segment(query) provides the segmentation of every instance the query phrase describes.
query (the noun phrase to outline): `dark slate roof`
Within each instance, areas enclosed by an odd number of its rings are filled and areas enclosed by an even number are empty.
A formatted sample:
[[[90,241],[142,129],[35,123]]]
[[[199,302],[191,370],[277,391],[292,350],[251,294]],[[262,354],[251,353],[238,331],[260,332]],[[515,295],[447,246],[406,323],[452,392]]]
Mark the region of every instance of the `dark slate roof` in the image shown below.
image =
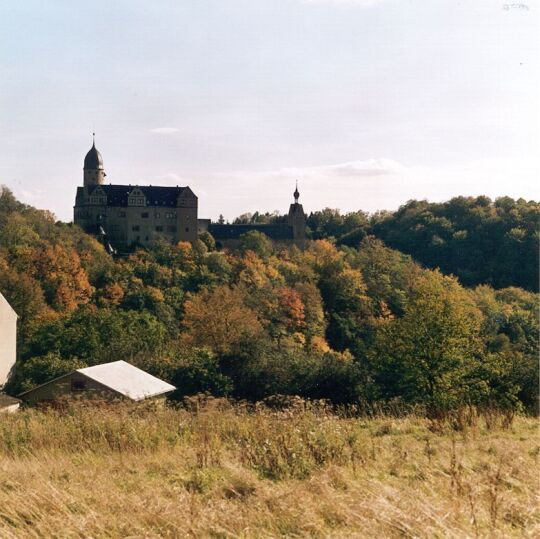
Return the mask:
[[[145,195],[147,207],[148,206],[176,207],[177,203],[177,198],[183,193],[190,194],[196,198],[189,187],[172,187],[150,186],[139,186],[121,185],[106,184],[95,186],[93,191],[90,194],[97,189],[100,188],[104,191],[107,197],[107,206],[128,206],[128,195],[137,187]],[[83,197],[83,188],[78,187],[77,198]]]
[[[92,147],[86,155],[84,161],[84,169],[93,169],[91,170],[99,169],[103,169],[103,160],[100,152],[96,148],[94,143]]]
[[[209,233],[217,240],[223,240],[238,239],[241,235],[251,231],[257,231],[263,233],[273,240],[286,240],[293,239],[293,229],[289,225],[283,224],[219,224],[213,223],[209,225]]]

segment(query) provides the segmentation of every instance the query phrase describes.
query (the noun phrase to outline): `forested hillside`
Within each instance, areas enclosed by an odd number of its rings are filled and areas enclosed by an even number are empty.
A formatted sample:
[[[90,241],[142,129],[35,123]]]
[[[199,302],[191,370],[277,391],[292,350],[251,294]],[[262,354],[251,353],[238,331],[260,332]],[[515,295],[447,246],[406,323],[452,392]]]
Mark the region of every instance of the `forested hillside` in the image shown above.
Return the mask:
[[[414,259],[431,268],[440,268],[443,273],[456,275],[465,286],[488,284],[497,288],[516,286],[538,292],[538,276],[539,258],[538,253],[540,206],[537,202],[505,197],[492,201],[486,197],[482,196],[475,198],[458,197],[444,203],[430,203],[426,201],[410,201],[395,212],[382,212],[369,217],[362,212],[355,212],[344,215],[335,210],[328,209],[313,213],[307,220],[313,237],[322,239],[334,236],[339,244],[357,246],[362,238],[371,234],[383,240],[386,245],[411,255]]]
[[[202,391],[256,400],[277,393],[329,399],[337,403],[385,401],[425,407],[430,414],[467,403],[515,409],[534,406],[537,396],[537,294],[515,287],[493,289],[488,283],[467,289],[457,278],[420,266],[413,258],[389,247],[369,233],[374,231],[391,245],[412,252],[415,244],[409,237],[430,238],[429,248],[411,253],[426,265],[439,266],[468,285],[490,280],[486,275],[506,275],[492,282],[500,287],[521,278],[532,289],[531,269],[536,263],[536,223],[533,203],[488,203],[482,206],[479,199],[456,199],[442,206],[411,202],[394,215],[378,215],[369,220],[362,213],[341,217],[333,230],[323,211],[309,218],[314,237],[337,236],[339,246],[327,239],[315,239],[304,252],[296,248],[276,249],[262,233],[247,233],[238,252],[217,251],[211,236],[205,235],[196,244],[158,245],[150,250],[138,250],[126,258],[112,259],[99,244],[74,226],[55,222],[53,215],[21,204],[5,188],[0,194],[0,289],[20,315],[19,364],[8,390],[15,393],[77,367],[119,359],[127,360],[177,385],[177,397]],[[434,253],[452,253],[453,246],[436,248],[435,234],[444,244],[464,241],[462,272],[436,261]],[[520,252],[521,274],[508,251],[513,245]],[[498,247],[497,238],[507,238],[504,249]],[[482,253],[474,266],[473,252]]]

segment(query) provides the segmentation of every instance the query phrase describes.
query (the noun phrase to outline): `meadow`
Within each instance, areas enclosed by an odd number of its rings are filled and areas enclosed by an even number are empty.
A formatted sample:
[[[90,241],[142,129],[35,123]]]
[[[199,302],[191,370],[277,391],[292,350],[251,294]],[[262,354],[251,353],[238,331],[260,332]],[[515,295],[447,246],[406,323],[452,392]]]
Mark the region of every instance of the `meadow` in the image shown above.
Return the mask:
[[[537,419],[468,409],[434,421],[412,412],[399,416],[381,410],[362,415],[351,409],[334,410],[322,403],[294,400],[286,407],[234,404],[222,399],[199,399],[181,407],[118,404],[97,406],[72,403],[59,410],[26,409],[0,418],[0,536],[7,539],[46,538],[264,537],[539,537],[540,519],[537,500],[539,443]]]

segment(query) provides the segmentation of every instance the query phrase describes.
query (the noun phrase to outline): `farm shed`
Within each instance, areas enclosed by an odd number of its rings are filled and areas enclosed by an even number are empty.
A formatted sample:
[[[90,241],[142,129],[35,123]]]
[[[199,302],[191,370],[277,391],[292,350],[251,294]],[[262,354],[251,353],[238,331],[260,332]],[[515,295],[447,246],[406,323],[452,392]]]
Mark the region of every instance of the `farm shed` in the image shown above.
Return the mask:
[[[18,410],[20,404],[20,400],[12,397],[6,394],[0,393],[0,413],[12,413]]]
[[[16,360],[17,317],[17,315],[0,291],[0,388],[2,388],[6,382],[13,366]]]
[[[50,402],[65,396],[77,396],[105,400],[111,400],[119,398],[127,398],[135,402],[168,394],[175,390],[175,387],[124,361],[116,361],[109,363],[79,369],[45,383],[19,395],[21,399],[30,404]]]

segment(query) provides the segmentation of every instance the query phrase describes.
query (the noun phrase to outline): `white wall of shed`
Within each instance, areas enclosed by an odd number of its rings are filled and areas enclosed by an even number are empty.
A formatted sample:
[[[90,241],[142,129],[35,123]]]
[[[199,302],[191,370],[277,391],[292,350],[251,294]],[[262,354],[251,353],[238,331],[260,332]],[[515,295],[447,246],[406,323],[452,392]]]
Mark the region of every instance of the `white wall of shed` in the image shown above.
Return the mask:
[[[6,382],[9,374],[16,360],[17,324],[17,316],[7,301],[0,292],[0,389]]]

